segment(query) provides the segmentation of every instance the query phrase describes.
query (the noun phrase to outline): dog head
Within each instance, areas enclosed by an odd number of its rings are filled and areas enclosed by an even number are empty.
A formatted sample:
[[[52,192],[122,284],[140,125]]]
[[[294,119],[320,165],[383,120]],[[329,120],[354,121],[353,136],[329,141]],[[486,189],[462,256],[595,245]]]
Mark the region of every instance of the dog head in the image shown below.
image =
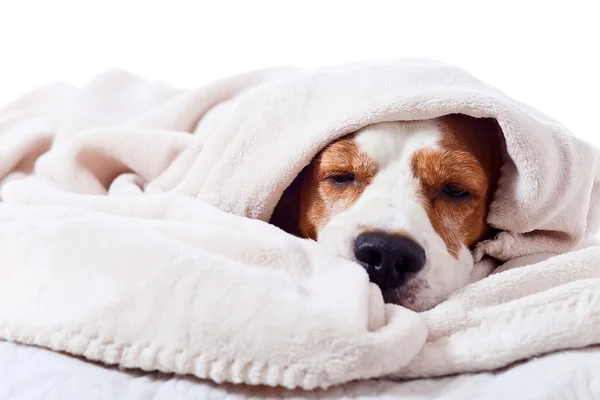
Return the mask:
[[[471,250],[475,244],[489,236],[493,230],[486,223],[487,212],[499,178],[502,159],[500,129],[493,119],[478,119],[461,115],[450,115],[433,120],[381,123],[372,125],[332,143],[319,153],[290,186],[275,210],[272,222],[291,233],[315,240],[343,257],[358,262],[365,268],[371,281],[380,287],[386,302],[396,303],[417,311],[427,310],[444,300],[452,293],[469,283],[473,265]]]

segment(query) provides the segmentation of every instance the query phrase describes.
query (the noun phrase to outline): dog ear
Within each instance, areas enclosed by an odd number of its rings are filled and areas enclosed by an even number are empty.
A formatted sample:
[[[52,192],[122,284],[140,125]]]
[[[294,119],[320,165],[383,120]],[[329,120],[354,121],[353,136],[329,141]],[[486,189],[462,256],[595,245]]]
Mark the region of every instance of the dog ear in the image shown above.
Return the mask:
[[[486,163],[487,163],[486,169],[489,176],[490,182],[487,199],[487,213],[489,213],[489,208],[498,189],[498,184],[501,177],[501,170],[506,158],[509,157],[506,148],[506,141],[501,127],[495,119],[488,119],[487,122],[489,128],[487,138],[487,145],[488,151]],[[488,224],[489,229],[488,230],[486,239],[490,239],[496,236],[501,231],[498,229],[493,227]]]
[[[297,236],[301,236],[300,228],[299,224],[301,192],[304,180],[306,176],[309,167],[305,167],[298,175],[291,184],[287,187],[275,208],[272,216],[269,222],[290,234]]]
[[[501,170],[504,160],[507,156],[505,138],[502,130],[496,119],[490,118],[481,118],[465,117],[465,122],[473,132],[471,133],[473,141],[472,146],[477,150],[476,153],[485,170],[489,180],[489,184],[486,201],[486,214],[489,213],[489,207],[498,188],[498,184],[501,174]],[[486,240],[494,237],[501,231],[489,225],[485,235],[481,240]]]

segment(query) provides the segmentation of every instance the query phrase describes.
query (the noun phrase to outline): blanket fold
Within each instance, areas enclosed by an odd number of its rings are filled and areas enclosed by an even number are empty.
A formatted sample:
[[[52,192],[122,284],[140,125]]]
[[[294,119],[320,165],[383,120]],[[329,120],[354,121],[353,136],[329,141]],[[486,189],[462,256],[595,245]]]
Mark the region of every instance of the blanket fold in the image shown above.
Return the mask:
[[[427,60],[397,60],[312,69],[285,68],[250,72],[186,90],[109,69],[81,88],[60,82],[45,86],[0,109],[0,339],[41,346],[124,367],[194,375],[215,381],[309,389],[380,376],[411,378],[495,369],[539,354],[600,343],[600,248],[593,243],[598,223],[599,174],[597,149],[572,135],[562,125],[453,66]],[[505,138],[503,173],[487,220],[502,233],[478,245],[473,256],[484,263],[488,255],[506,264],[489,277],[471,284],[431,311],[419,314],[387,303],[359,265],[333,256],[315,243],[289,235],[267,223],[284,190],[318,151],[334,140],[370,124],[384,121],[432,118],[451,113],[496,118]]]

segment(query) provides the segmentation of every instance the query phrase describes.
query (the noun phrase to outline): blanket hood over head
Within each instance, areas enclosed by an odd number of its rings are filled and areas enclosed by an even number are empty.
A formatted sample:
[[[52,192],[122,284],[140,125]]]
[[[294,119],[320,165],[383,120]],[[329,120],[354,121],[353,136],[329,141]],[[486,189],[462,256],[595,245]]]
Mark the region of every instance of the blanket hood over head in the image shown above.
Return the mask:
[[[217,381],[311,388],[382,375],[419,377],[496,368],[536,354],[599,342],[600,321],[598,248],[587,243],[597,226],[598,150],[570,134],[562,125],[455,67],[427,60],[402,60],[365,63],[309,70],[288,68],[253,72],[217,81],[195,90],[182,90],[111,69],[81,88],[58,83],[36,90],[0,110],[0,272],[0,338],[42,346],[121,366],[188,374]],[[358,265],[332,256],[315,244],[289,235],[266,223],[287,186],[321,149],[333,140],[371,124],[384,121],[426,119],[454,113],[497,119],[506,141],[505,164],[487,221],[504,232],[475,249],[476,260],[488,255],[511,265],[532,265],[499,273],[471,285],[434,309],[420,314],[386,303]],[[330,282],[342,282],[334,292]],[[568,328],[555,325],[559,318]]]
[[[481,247],[482,251],[504,261],[520,256],[539,252],[562,253],[574,247],[588,231],[595,233],[594,183],[598,180],[597,149],[577,138],[556,121],[525,105],[514,100],[456,67],[426,60],[403,60],[399,62],[368,63],[313,70],[281,70],[252,90],[245,91],[214,112],[220,116],[209,115],[196,127],[201,136],[219,135],[205,143],[195,159],[197,174],[188,174],[177,181],[176,191],[204,199],[226,211],[267,221],[284,189],[319,150],[335,139],[371,124],[385,121],[427,119],[455,113],[496,119],[504,133],[508,154],[503,170],[503,176],[489,215],[489,224],[507,233]],[[159,183],[149,186],[154,190],[165,190]],[[218,118],[218,130],[211,122]]]

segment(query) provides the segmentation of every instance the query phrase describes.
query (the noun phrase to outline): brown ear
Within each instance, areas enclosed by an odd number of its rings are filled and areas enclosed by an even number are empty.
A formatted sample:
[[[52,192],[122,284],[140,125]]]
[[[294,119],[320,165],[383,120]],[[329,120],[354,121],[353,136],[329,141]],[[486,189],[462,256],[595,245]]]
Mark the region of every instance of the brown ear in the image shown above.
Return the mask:
[[[299,224],[300,212],[300,205],[302,184],[307,173],[308,167],[305,167],[298,175],[290,185],[284,192],[281,198],[275,208],[272,216],[269,222],[272,224],[289,233],[297,236],[301,236]]]
[[[489,177],[490,185],[488,189],[487,204],[487,213],[489,213],[489,207],[493,200],[498,187],[498,183],[501,176],[501,169],[504,163],[506,152],[506,144],[503,132],[497,121],[494,119],[487,119],[487,123],[489,127],[488,135],[486,135],[488,149],[485,160],[487,173]],[[498,234],[499,230],[493,227],[488,224],[488,231],[486,236],[486,240],[492,238]]]
[[[469,127],[465,130],[470,133],[470,140],[469,146],[481,163],[488,177],[489,185],[487,195],[487,207],[490,204],[497,189],[497,185],[500,177],[505,151],[505,141],[503,133],[497,121],[492,118],[474,118],[465,116],[465,123]]]
[[[467,123],[470,127],[472,131],[471,136],[474,141],[472,145],[488,176],[489,184],[486,201],[486,216],[489,211],[489,207],[497,190],[506,149],[504,134],[496,119],[490,118],[478,118],[466,117]],[[485,237],[481,240],[493,238],[499,231],[488,224],[488,228]]]

